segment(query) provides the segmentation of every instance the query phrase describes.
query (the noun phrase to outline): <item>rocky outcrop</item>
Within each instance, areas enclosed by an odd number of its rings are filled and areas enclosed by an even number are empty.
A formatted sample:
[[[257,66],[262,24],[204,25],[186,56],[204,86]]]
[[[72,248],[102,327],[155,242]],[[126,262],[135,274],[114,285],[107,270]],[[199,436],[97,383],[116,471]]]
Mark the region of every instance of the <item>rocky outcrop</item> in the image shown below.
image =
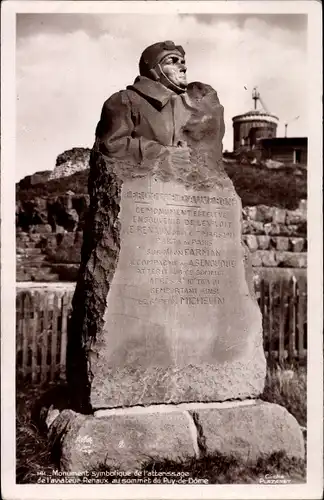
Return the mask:
[[[73,148],[70,150],[66,151],[58,156],[56,161],[56,165],[49,178],[50,179],[56,179],[64,177],[69,176],[79,171],[89,168],[90,152],[91,150],[87,148]]]

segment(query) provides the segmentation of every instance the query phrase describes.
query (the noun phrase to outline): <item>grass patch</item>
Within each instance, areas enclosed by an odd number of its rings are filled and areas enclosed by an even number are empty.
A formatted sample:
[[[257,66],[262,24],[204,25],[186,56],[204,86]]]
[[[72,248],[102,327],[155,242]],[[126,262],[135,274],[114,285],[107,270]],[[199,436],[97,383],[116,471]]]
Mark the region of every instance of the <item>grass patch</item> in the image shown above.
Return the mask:
[[[256,483],[267,474],[274,475],[286,475],[286,477],[294,481],[304,481],[305,477],[305,465],[304,460],[290,459],[282,452],[274,454],[267,458],[260,458],[256,464],[250,463],[243,463],[234,457],[230,457],[219,454],[204,457],[198,460],[194,459],[185,461],[181,464],[167,460],[159,463],[153,462],[145,466],[145,470],[158,472],[169,471],[177,472],[180,471],[186,472],[191,479],[205,479],[210,484],[247,484]]]
[[[34,404],[37,399],[46,391],[46,388],[31,388],[27,389],[21,389],[17,391],[16,408],[16,482],[19,484],[36,483],[40,472],[44,472],[49,475],[53,470],[54,464],[51,457],[51,452],[47,438],[40,430],[33,418]]]
[[[278,476],[293,483],[305,482],[306,472],[305,461],[298,459],[290,459],[282,452],[272,454],[269,458],[261,458],[255,463],[244,463],[233,457],[225,456],[221,454],[208,455],[198,460],[193,458],[180,461],[163,460],[158,462],[152,460],[143,465],[141,470],[136,474],[115,473],[111,476],[112,470],[104,464],[90,471],[88,476],[92,484],[177,484],[201,485],[208,484],[261,484],[268,477]]]
[[[307,374],[306,367],[301,366],[297,367],[280,367],[278,366],[271,369],[268,368],[265,387],[261,399],[268,402],[278,404],[285,407],[297,420],[300,425],[306,428],[307,420]]]
[[[236,163],[225,165],[225,169],[242,201],[242,206],[253,206],[261,204],[293,210],[297,208],[301,199],[307,199],[307,171],[305,170],[296,175],[295,169],[291,167],[283,167],[277,170],[270,170],[266,167],[250,165],[243,165]]]

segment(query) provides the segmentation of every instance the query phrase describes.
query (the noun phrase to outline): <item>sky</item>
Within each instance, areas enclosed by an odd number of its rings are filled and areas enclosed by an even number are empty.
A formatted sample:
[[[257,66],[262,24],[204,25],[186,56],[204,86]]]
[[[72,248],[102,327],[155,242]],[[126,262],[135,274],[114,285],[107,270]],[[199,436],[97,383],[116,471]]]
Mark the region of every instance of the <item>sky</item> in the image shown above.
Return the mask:
[[[145,47],[157,41],[172,40],[183,46],[186,52],[188,81],[200,81],[212,85],[217,91],[224,109],[226,130],[222,149],[231,151],[233,146],[232,117],[254,108],[251,96],[253,87],[257,87],[268,110],[280,118],[277,136],[284,136],[284,124],[288,122],[288,136],[307,136],[307,15],[231,15],[212,14],[208,15],[170,14],[166,15],[146,14],[17,14],[16,78],[16,180],[40,170],[53,170],[58,154],[74,147],[92,147],[95,129],[100,116],[102,104],[110,95],[132,83],[138,73],[138,60]]]

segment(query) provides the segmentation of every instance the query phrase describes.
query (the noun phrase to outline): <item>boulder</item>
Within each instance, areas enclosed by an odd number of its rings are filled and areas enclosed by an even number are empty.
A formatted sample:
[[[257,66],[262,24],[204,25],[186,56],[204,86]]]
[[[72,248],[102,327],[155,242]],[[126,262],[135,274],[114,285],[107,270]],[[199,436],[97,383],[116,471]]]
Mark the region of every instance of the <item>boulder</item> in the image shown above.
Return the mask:
[[[90,149],[86,148],[75,148],[66,151],[58,156],[56,161],[56,165],[54,169],[51,173],[49,179],[51,180],[69,176],[79,171],[86,170],[89,166],[90,153]]]
[[[218,453],[235,458],[241,462],[255,462],[259,458],[266,458],[275,453],[283,452],[289,457],[303,459],[305,455],[304,439],[297,421],[286,409],[278,405],[259,401],[256,405],[221,409],[217,410],[197,410],[197,419],[204,435],[206,453],[212,455]]]
[[[126,413],[99,418],[79,414],[69,410],[63,410],[51,423],[49,430],[49,438],[52,443],[59,442],[60,469],[67,471],[83,471],[105,467],[115,470],[134,472],[141,470],[142,466],[152,460],[157,461],[169,460],[181,463],[185,459],[196,457],[198,451],[196,441],[191,429],[194,424],[184,412],[176,411],[161,413],[156,412],[139,414],[133,413]]]

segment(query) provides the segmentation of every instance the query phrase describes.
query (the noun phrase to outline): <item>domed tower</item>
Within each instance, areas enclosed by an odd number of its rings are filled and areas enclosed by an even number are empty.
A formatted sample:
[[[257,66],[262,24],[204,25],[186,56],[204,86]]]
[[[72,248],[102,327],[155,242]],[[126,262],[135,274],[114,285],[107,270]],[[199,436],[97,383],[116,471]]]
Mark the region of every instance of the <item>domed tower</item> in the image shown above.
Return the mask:
[[[242,147],[253,148],[256,146],[259,139],[270,138],[276,137],[277,127],[279,121],[278,117],[268,112],[264,104],[256,87],[253,90],[252,97],[254,101],[254,109],[243,114],[239,115],[233,117],[234,140],[233,149],[235,151]],[[262,108],[258,109],[257,102],[260,101]]]

